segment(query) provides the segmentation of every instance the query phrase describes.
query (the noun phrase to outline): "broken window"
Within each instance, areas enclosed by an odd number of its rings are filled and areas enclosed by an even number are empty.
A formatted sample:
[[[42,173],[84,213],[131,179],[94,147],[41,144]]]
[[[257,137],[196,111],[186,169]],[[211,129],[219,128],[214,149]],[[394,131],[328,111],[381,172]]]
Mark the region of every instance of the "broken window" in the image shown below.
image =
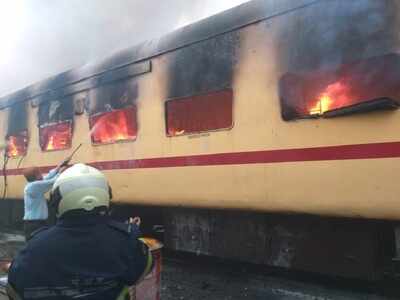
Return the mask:
[[[27,151],[28,141],[27,118],[27,107],[25,102],[21,102],[15,104],[10,107],[9,111],[8,122],[8,126],[6,138],[7,147],[6,148],[6,152],[8,157],[15,157],[22,156],[26,155]]]
[[[176,136],[223,129],[230,129],[233,125],[233,97],[232,90],[223,90],[206,94],[170,100],[166,102],[166,120],[167,136]]]
[[[331,117],[374,110],[391,109],[398,107],[400,98],[400,76],[400,55],[389,54],[384,56],[375,57],[348,65],[344,65],[334,70],[318,70],[313,72],[303,73],[289,73],[283,76],[280,82],[280,94],[282,110],[282,116],[284,120],[289,120],[302,118]]]
[[[7,145],[6,151],[9,158],[14,157],[25,156],[27,152],[28,140],[28,134],[27,130],[26,130],[14,135],[10,135],[6,137]]]
[[[136,101],[138,93],[137,88],[137,83],[133,80],[125,80],[119,82],[99,87],[91,91],[90,99],[86,108],[89,113],[89,121],[92,143],[97,144],[112,143],[120,141],[134,140],[137,135],[137,114]]]
[[[39,116],[39,138],[40,146],[43,151],[61,150],[70,148],[72,139],[73,119],[73,101],[69,96],[60,100],[55,100],[43,102],[39,105],[38,118]]]

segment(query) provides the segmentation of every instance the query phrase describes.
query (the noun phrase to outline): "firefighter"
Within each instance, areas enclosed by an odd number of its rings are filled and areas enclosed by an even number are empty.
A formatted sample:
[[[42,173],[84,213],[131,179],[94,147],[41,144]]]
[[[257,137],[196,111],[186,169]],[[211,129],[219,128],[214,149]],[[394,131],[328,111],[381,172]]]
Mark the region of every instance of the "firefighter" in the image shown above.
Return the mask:
[[[47,175],[43,177],[39,168],[35,167],[24,169],[24,175],[28,183],[25,187],[24,192],[24,233],[27,241],[30,239],[32,232],[33,232],[41,227],[46,226],[49,214],[48,207],[45,195],[51,188],[58,176],[65,168],[71,159],[67,158],[60,164],[56,168],[51,170]]]
[[[58,177],[52,189],[50,201],[55,202],[57,209],[57,225],[47,228],[43,228],[35,232],[27,245],[13,261],[9,271],[9,279],[8,292],[11,299],[30,299],[45,300],[64,299],[101,300],[124,299],[129,296],[128,287],[134,284],[151,270],[152,258],[148,247],[140,241],[139,218],[135,218],[133,224],[119,223],[111,220],[108,213],[111,195],[110,189],[105,176],[95,168],[82,164],[76,164],[65,171]]]

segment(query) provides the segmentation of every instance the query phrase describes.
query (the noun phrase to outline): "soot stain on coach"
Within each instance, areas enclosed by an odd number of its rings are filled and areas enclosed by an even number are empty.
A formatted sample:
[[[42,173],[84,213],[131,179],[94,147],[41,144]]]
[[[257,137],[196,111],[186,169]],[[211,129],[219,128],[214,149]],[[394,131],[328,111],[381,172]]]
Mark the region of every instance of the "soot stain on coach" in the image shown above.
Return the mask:
[[[280,50],[280,62],[286,64],[289,71],[307,71],[345,64],[394,51],[399,39],[397,32],[398,16],[395,12],[398,8],[394,1],[378,1],[364,0],[351,2],[335,1],[323,1],[307,8],[306,10],[300,10],[285,17],[285,25],[281,31],[280,38],[284,45]],[[318,26],[314,23],[318,21]]]
[[[221,90],[232,87],[234,69],[237,62],[237,58],[239,45],[239,33],[236,31],[193,44],[187,47],[181,48],[170,54],[168,67],[168,71],[167,99],[192,96]]]

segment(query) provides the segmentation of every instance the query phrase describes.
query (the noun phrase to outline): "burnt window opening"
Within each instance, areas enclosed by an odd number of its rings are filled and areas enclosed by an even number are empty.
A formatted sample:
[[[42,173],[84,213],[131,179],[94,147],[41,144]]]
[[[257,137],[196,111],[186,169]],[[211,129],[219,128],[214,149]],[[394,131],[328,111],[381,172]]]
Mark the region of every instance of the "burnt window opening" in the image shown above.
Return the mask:
[[[376,57],[350,64],[341,66],[334,70],[330,70],[326,71],[320,70],[304,73],[289,73],[284,75],[280,81],[280,94],[282,117],[285,120],[289,120],[306,118],[333,117],[372,111],[394,109],[399,107],[400,102],[400,56],[395,54],[388,54],[388,55]]]
[[[233,95],[232,90],[229,89],[206,94],[169,100],[166,103],[166,125],[167,135],[171,137],[175,136],[227,129],[233,128]]]
[[[179,49],[172,52],[167,68],[168,75],[167,96],[168,99],[183,97],[190,95],[197,95],[214,91],[232,88],[234,69],[237,63],[238,57],[238,51],[240,43],[240,38],[238,32],[234,31]]]
[[[99,87],[91,91],[88,103],[86,105],[86,109],[89,114],[89,122],[92,144],[106,144],[124,141],[131,141],[136,139],[137,133],[137,107],[138,87],[136,81],[132,79],[117,82]]]
[[[59,100],[53,100],[40,103],[38,112],[39,126],[39,141],[42,151],[64,150],[70,148],[72,140],[73,121],[74,111],[72,97],[67,97]]]
[[[28,142],[27,117],[27,106],[25,102],[20,102],[11,106],[9,110],[8,121],[8,125],[6,139],[6,155],[10,158],[25,156],[27,152]]]
[[[22,131],[17,134],[12,135],[8,135],[6,138],[6,151],[7,157],[12,158],[23,156],[27,155],[28,139],[28,134],[27,130],[23,130],[25,131]]]

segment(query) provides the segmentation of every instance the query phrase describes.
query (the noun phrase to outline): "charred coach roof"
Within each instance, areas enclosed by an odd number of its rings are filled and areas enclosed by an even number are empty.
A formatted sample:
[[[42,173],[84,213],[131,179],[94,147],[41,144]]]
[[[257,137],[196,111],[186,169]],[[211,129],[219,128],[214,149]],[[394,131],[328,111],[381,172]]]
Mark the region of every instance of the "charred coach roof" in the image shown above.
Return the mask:
[[[0,109],[3,109],[17,102],[38,98],[39,102],[61,97],[89,89],[108,82],[149,72],[151,67],[150,59],[159,55],[238,29],[247,25],[280,15],[315,3],[323,0],[254,0],[219,14],[182,28],[155,40],[151,40],[119,52],[103,60],[87,64],[82,67],[64,72],[27,87],[4,97],[0,98]]]

